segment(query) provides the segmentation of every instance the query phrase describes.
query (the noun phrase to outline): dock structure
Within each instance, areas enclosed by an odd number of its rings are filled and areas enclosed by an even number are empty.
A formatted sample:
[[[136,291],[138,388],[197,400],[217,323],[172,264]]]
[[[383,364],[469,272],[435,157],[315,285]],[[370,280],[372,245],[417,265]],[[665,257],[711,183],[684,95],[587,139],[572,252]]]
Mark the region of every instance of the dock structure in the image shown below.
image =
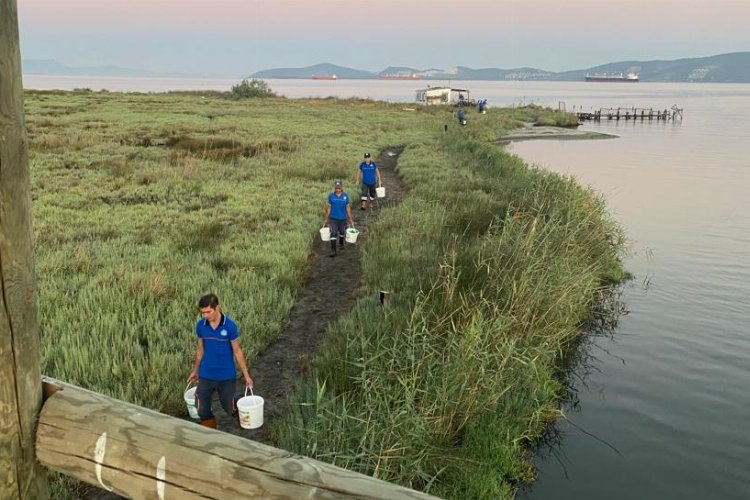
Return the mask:
[[[599,110],[590,112],[576,112],[579,121],[625,120],[656,121],[667,121],[682,120],[683,113],[683,109],[674,105],[670,108],[661,110],[652,108],[640,108],[636,107],[626,108],[600,108]]]

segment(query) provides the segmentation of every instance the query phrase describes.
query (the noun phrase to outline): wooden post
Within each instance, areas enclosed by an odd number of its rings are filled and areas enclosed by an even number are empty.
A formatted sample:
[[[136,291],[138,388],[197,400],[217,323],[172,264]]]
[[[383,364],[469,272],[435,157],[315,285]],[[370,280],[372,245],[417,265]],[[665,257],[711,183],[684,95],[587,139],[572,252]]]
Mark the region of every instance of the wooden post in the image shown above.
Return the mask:
[[[45,383],[45,393],[50,394],[44,404],[40,417],[36,443],[38,460],[47,467],[129,498],[142,499],[208,499],[267,498],[287,499],[348,498],[426,499],[434,497],[377,479],[258,443],[238,436],[205,428],[193,422],[178,419],[66,384],[54,381],[62,390],[56,391]]]
[[[32,246],[30,180],[23,108],[23,100],[16,0],[0,0],[0,499],[28,499],[47,498],[46,473],[36,462],[34,450],[35,421],[42,401],[40,367],[40,356]]]

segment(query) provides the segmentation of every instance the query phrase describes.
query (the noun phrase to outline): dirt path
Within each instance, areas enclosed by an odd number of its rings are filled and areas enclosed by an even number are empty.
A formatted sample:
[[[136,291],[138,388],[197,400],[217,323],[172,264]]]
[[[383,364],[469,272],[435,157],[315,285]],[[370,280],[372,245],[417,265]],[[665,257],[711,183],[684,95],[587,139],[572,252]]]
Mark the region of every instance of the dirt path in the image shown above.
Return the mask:
[[[250,371],[257,391],[264,399],[264,424],[261,428],[251,430],[243,429],[220,409],[218,401],[214,401],[214,412],[218,419],[220,430],[271,445],[268,430],[271,424],[286,412],[288,398],[323,343],[327,327],[355,305],[360,289],[361,270],[359,245],[367,239],[369,223],[376,219],[380,209],[398,204],[403,198],[406,189],[397,173],[397,160],[404,146],[385,148],[376,161],[381,171],[382,182],[386,189],[386,197],[372,211],[359,210],[359,188],[354,186],[344,186],[352,201],[352,212],[356,227],[361,232],[355,245],[348,245],[332,259],[329,255],[331,246],[326,242],[316,241],[309,279],[292,309],[287,323],[279,339],[265,350],[252,364]],[[123,497],[91,487],[83,496],[90,500],[117,500]],[[238,391],[244,390],[244,385],[238,385]]]
[[[355,226],[361,232],[356,244],[348,245],[333,258],[329,257],[330,247],[327,242],[316,241],[309,278],[292,309],[282,335],[253,362],[250,370],[258,393],[264,398],[264,424],[260,429],[249,430],[243,429],[227,417],[220,418],[219,429],[272,445],[268,432],[270,425],[286,412],[288,397],[292,392],[297,382],[309,370],[309,360],[313,360],[324,341],[327,327],[354,306],[359,295],[361,271],[359,246],[368,237],[368,225],[377,218],[380,209],[397,204],[403,197],[405,189],[396,171],[398,158],[404,146],[384,149],[376,161],[381,171],[382,182],[386,189],[386,197],[372,210],[362,212],[359,208],[359,189],[354,185],[345,186],[345,191],[350,195]],[[225,415],[220,410],[216,415]]]

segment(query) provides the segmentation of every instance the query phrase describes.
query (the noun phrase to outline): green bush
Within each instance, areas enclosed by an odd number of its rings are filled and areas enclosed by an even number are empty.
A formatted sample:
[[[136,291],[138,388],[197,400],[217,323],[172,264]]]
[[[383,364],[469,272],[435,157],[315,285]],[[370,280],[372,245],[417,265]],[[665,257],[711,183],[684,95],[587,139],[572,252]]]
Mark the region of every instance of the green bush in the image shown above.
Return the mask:
[[[258,97],[262,98],[267,97],[275,97],[276,95],[265,81],[256,79],[249,81],[247,79],[243,79],[241,83],[236,85],[232,86],[230,94],[231,98],[236,99],[254,98]]]

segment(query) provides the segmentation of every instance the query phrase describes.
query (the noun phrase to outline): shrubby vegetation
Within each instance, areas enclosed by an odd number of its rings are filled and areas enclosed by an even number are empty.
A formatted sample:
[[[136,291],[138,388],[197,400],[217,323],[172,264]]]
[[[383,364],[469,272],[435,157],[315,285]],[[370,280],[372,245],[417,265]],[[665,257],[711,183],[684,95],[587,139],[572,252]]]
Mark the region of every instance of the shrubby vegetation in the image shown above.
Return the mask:
[[[241,83],[236,85],[232,86],[230,94],[231,98],[236,99],[256,98],[275,97],[276,95],[265,81],[257,79],[253,79],[250,81],[243,79]]]
[[[240,328],[244,351],[252,358],[278,336],[305,275],[331,179],[353,182],[361,152],[405,143],[398,170],[411,189],[402,205],[383,211],[363,245],[364,295],[355,309],[330,329],[328,344],[311,377],[294,396],[293,412],[275,432],[281,447],[451,498],[508,498],[519,484],[534,477],[525,446],[559,413],[560,384],[556,376],[561,356],[578,336],[599,289],[623,277],[618,258],[623,238],[598,196],[570,179],[529,167],[487,143],[521,123],[559,115],[540,109],[495,109],[444,135],[442,125],[452,119],[450,108],[424,108],[404,113],[399,105],[356,100],[289,100],[274,98],[233,101],[211,95],[26,92],[27,120],[31,149],[33,211],[44,373],[131,402],[174,414],[184,413],[181,394],[194,352],[195,299],[204,292],[216,291]],[[392,291],[391,307],[384,312],[373,297],[379,288]]]

